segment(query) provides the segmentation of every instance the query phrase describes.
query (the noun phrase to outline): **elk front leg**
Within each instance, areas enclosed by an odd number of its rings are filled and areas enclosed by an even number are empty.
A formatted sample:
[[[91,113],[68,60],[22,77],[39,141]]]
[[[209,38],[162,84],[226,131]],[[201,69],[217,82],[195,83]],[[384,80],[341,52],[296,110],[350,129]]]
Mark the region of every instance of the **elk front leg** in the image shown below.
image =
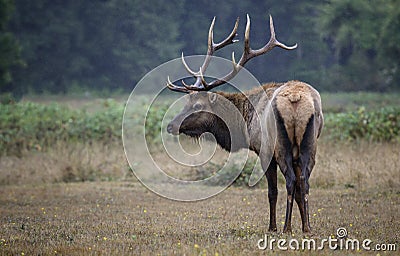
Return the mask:
[[[273,231],[273,232],[277,231],[276,218],[276,208],[278,192],[277,185],[277,164],[276,162],[273,158],[272,160],[268,167],[266,172],[266,176],[268,184],[268,195],[270,210],[270,216],[269,231]]]

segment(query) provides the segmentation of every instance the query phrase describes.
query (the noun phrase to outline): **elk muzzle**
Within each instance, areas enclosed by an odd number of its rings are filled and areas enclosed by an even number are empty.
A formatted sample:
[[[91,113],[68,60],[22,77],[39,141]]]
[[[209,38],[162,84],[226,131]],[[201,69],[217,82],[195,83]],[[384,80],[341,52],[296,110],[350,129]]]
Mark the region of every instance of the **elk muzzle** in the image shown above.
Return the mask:
[[[177,122],[172,121],[168,124],[167,128],[167,132],[170,134],[174,135],[178,135],[179,133],[179,126],[175,123]]]

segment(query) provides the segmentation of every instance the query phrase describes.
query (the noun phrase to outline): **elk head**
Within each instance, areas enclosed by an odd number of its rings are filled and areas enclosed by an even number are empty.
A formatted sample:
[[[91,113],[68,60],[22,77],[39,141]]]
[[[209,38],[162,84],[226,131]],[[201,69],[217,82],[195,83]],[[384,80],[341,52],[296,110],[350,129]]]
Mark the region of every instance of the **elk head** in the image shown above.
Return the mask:
[[[221,120],[220,116],[216,115],[214,111],[220,111],[230,105],[222,104],[220,98],[225,98],[227,94],[209,92],[210,90],[227,82],[237,75],[244,65],[251,59],[268,52],[277,46],[287,50],[291,50],[297,48],[297,43],[293,46],[287,46],[276,39],[275,34],[272,17],[270,15],[270,27],[271,35],[269,41],[262,48],[254,50],[250,48],[250,19],[247,14],[247,20],[244,41],[244,50],[239,62],[236,62],[234,52],[232,54],[232,71],[223,77],[215,80],[209,83],[204,79],[204,74],[211,60],[211,56],[218,50],[226,46],[234,43],[239,40],[236,40],[239,18],[236,21],[233,29],[229,35],[221,42],[215,43],[213,39],[213,30],[215,22],[215,16],[210,26],[208,37],[208,48],[205,60],[197,72],[193,71],[186,62],[183,53],[181,57],[182,62],[188,73],[196,79],[194,84],[188,85],[182,80],[180,85],[173,84],[168,76],[167,81],[167,87],[174,91],[185,93],[189,93],[189,99],[186,105],[183,109],[169,124],[167,128],[168,132],[174,135],[181,133],[194,137],[200,137],[203,133],[208,132],[212,133],[216,138],[219,145],[228,150],[232,148],[225,143],[231,142],[230,135],[228,127],[235,129],[242,130],[242,125],[237,125],[237,123],[233,123],[233,127],[225,122],[237,119],[230,109],[227,113],[220,112],[224,116],[230,115],[228,119]]]
[[[179,133],[183,133],[192,137],[200,137],[204,133],[210,130],[214,120],[217,117],[213,114],[213,105],[215,104],[217,96],[216,94],[204,92],[197,93],[193,93],[189,94],[188,101],[181,112],[175,116],[173,120],[168,124],[167,129],[168,132],[174,135],[178,135]]]

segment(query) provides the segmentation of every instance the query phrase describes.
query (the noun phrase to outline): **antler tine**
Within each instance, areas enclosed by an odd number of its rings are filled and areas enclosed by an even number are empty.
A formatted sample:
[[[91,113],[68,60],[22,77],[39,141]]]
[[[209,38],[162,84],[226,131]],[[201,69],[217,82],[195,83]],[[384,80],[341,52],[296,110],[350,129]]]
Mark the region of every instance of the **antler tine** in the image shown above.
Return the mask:
[[[199,91],[203,90],[204,91],[209,90],[208,85],[203,75],[204,72],[207,68],[214,52],[230,44],[232,44],[238,41],[234,39],[237,35],[237,31],[239,23],[239,17],[238,17],[232,30],[230,34],[224,40],[219,43],[214,43],[213,36],[213,31],[215,23],[216,17],[214,17],[212,21],[209,29],[208,40],[208,47],[207,54],[203,63],[198,72],[194,72],[189,66],[186,62],[182,51],[181,60],[185,68],[189,74],[196,78],[195,84],[191,85],[186,84],[182,79],[182,86],[175,85],[168,79],[167,83],[167,87],[172,90],[182,92]]]
[[[187,89],[186,86],[178,86],[172,83],[170,80],[169,76],[168,75],[167,80],[166,86],[171,90],[178,92],[188,93],[191,91]]]
[[[228,45],[238,42],[239,41],[234,39],[237,35],[237,31],[239,23],[239,16],[236,20],[234,27],[229,35],[224,40],[219,43],[214,43],[213,36],[213,31],[215,23],[216,17],[214,17],[211,24],[209,29],[208,40],[208,47],[207,54],[205,58],[204,62],[200,69],[203,73],[204,73],[208,66],[212,56],[214,52]],[[200,75],[200,72],[196,73]],[[204,78],[201,79],[204,80]]]
[[[238,64],[236,63],[235,56],[234,52],[232,52],[232,59],[233,69],[235,70],[239,68]]]
[[[245,31],[244,46],[244,50],[242,55],[237,65],[237,69],[236,74],[240,69],[251,57],[250,55],[251,55],[252,50],[250,46],[250,18],[248,14],[247,13],[246,27]]]
[[[272,16],[270,14],[270,30],[271,34],[270,39],[266,45],[261,48],[257,50],[252,50],[252,57],[258,56],[259,55],[264,54],[268,52],[274,48],[276,46],[288,50],[292,50],[297,48],[297,42],[296,44],[292,46],[288,46],[280,42],[276,39],[275,31],[274,27],[273,20]]]
[[[237,35],[237,31],[239,23],[240,18],[238,16],[237,18],[234,27],[231,32],[226,39],[217,44],[216,44],[213,42],[214,51],[218,51],[217,50],[222,48],[230,44],[232,44],[237,42],[240,40],[234,39]]]
[[[271,35],[270,39],[266,45],[259,49],[255,50],[251,49],[250,42],[250,18],[247,13],[247,19],[245,32],[244,45],[244,50],[242,55],[238,63],[235,62],[234,54],[232,54],[232,60],[234,68],[231,72],[221,79],[215,80],[208,84],[207,89],[209,90],[225,83],[233,78],[249,60],[255,57],[266,53],[276,46],[280,47],[287,50],[292,50],[297,48],[297,44],[292,46],[288,46],[280,42],[276,38],[272,17],[270,14],[270,27]]]
[[[215,23],[216,17],[214,16],[209,29],[208,38],[208,45],[207,43],[208,48],[207,55],[212,54],[213,54],[214,48],[213,49],[214,44],[213,37],[213,31]]]
[[[244,48],[244,54],[246,54],[250,53],[251,50],[250,45],[250,18],[248,14],[247,13],[246,27],[245,31]]]
[[[184,66],[188,73],[195,77],[197,77],[198,73],[199,72],[195,72],[190,69],[185,60],[183,52],[182,51],[181,60]]]
[[[207,87],[207,83],[204,78],[201,68],[200,69],[196,78],[196,80],[194,84],[193,85],[189,85],[184,82],[184,80],[181,81],[184,87],[188,90],[200,91],[201,90],[207,90],[206,85]]]
[[[272,17],[270,14],[270,29],[271,35],[269,41],[262,48],[255,50],[251,49],[250,42],[250,18],[247,13],[247,18],[244,42],[244,51],[238,63],[236,63],[234,52],[232,54],[232,60],[233,70],[222,78],[215,80],[210,83],[206,82],[203,75],[207,68],[211,59],[211,57],[215,51],[238,41],[234,39],[237,35],[239,19],[238,17],[231,32],[222,42],[216,44],[213,40],[213,31],[216,17],[214,17],[209,28],[208,41],[208,47],[207,54],[203,63],[198,72],[192,71],[187,64],[182,53],[181,59],[184,66],[189,73],[197,79],[193,85],[187,85],[183,80],[182,82],[183,86],[179,86],[172,84],[168,78],[167,86],[172,90],[181,92],[200,91],[207,91],[212,89],[227,82],[233,78],[249,60],[255,57],[266,53],[273,49],[276,46],[288,50],[292,50],[297,48],[297,44],[292,46],[288,46],[280,42],[276,38]]]
[[[280,42],[276,39],[274,27],[273,23],[273,19],[271,15],[269,15],[270,17],[270,23],[271,39],[272,37],[274,41],[276,46],[280,47],[287,50],[291,50],[296,49],[298,45],[296,44],[292,46],[288,46]]]
[[[211,90],[211,89],[223,84],[230,80],[239,72],[246,62],[252,58],[253,56],[251,55],[253,50],[251,49],[250,44],[250,18],[248,14],[247,13],[246,27],[245,31],[244,46],[244,50],[242,55],[239,61],[239,63],[236,63],[235,59],[234,52],[232,52],[232,59],[233,69],[231,72],[221,79],[215,80],[211,82],[211,83],[207,85],[207,90]]]

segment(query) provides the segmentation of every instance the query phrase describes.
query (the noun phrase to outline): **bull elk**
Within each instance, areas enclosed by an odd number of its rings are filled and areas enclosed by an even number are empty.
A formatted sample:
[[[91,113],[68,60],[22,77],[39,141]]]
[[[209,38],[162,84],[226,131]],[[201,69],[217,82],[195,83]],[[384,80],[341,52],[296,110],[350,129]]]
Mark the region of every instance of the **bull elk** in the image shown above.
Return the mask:
[[[277,46],[287,50],[295,49],[298,45],[288,46],[276,40],[272,17],[270,15],[270,27],[271,35],[269,41],[261,48],[256,50],[251,49],[249,37],[250,29],[250,19],[248,14],[244,40],[244,51],[238,63],[232,53],[232,71],[222,78],[207,82],[203,75],[207,68],[214,52],[226,46],[236,42],[237,31],[239,19],[237,19],[233,29],[227,38],[219,43],[214,43],[213,32],[215,16],[210,27],[208,37],[208,48],[206,57],[198,72],[191,70],[182,55],[182,62],[187,71],[196,79],[194,84],[174,84],[167,78],[167,88],[177,92],[189,93],[189,99],[182,111],[168,124],[167,129],[168,133],[175,135],[182,133],[192,137],[198,137],[207,132],[213,134],[218,144],[226,150],[232,152],[245,147],[255,152],[259,157],[268,182],[268,196],[270,207],[270,216],[269,231],[277,231],[276,218],[276,207],[278,191],[277,186],[277,167],[278,165],[286,180],[287,202],[286,214],[283,232],[291,232],[291,218],[294,198],[299,208],[302,222],[302,232],[310,232],[309,211],[308,203],[309,195],[309,178],[315,163],[315,158],[317,145],[316,141],[320,134],[323,126],[323,118],[320,95],[313,87],[306,83],[298,81],[290,81],[283,83],[268,83],[246,92],[230,93],[218,91],[210,93],[210,90],[231,80],[250,59],[268,52]],[[237,108],[245,123],[245,127],[241,135],[245,143],[238,143],[232,145],[228,126],[217,116],[212,112],[222,104],[221,97],[229,101]],[[264,111],[267,105],[272,107],[272,113],[277,130],[276,142],[272,150],[272,160],[267,161],[261,151],[262,141],[261,119],[255,114],[256,109]],[[231,116],[231,113],[225,113],[224,118],[234,125],[236,117]]]

